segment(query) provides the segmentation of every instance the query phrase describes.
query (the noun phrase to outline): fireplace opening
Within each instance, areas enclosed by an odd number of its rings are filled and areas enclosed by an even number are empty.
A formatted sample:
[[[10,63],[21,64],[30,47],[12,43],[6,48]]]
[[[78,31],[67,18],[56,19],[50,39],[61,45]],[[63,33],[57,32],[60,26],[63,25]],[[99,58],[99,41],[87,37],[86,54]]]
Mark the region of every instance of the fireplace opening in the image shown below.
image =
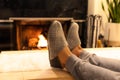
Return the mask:
[[[45,39],[45,37],[43,33],[43,28],[38,26],[26,26],[22,28],[21,33],[21,49],[26,50],[27,48],[27,50],[31,49],[29,50],[34,49],[38,49],[45,48],[46,47],[47,49],[47,39]]]
[[[36,25],[38,24],[34,25],[29,25],[29,23],[28,23],[24,25],[19,25],[19,32],[18,37],[19,35],[19,39],[18,42],[19,40],[18,44],[19,43],[18,47],[20,48],[18,49],[25,50],[29,50],[38,49],[47,48],[47,34],[46,36],[47,32],[47,30],[50,28],[48,26],[50,25],[48,24],[41,25],[43,24]]]

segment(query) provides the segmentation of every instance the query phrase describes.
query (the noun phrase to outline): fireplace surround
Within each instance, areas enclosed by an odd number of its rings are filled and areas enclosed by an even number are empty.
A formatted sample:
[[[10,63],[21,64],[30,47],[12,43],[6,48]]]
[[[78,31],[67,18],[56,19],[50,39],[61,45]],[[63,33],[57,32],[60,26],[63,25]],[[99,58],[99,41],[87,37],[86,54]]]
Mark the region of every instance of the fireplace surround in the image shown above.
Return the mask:
[[[14,32],[13,21],[11,20],[0,20],[0,51],[7,50],[13,50],[15,45],[14,42],[15,38],[14,35],[15,33]]]
[[[19,50],[25,50],[40,49],[45,47],[37,47],[38,41],[39,41],[39,37],[37,36],[42,35],[46,38],[44,39],[47,39],[47,34],[50,24],[55,20],[56,20],[60,21],[63,26],[63,27],[65,34],[66,34],[70,24],[69,23],[74,19],[72,18],[17,18],[13,17],[15,18],[10,18],[10,20],[13,20],[14,27],[16,28],[16,49]]]

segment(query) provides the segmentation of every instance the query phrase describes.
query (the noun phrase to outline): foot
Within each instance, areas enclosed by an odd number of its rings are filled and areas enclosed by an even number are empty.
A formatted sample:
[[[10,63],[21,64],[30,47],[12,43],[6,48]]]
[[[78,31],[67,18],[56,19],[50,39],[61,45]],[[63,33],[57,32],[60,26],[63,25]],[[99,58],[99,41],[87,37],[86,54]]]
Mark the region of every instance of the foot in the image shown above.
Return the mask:
[[[69,48],[67,46],[65,47],[58,53],[58,57],[63,68],[64,68],[66,63],[68,59],[71,55],[72,54]]]
[[[58,55],[61,51],[62,50],[68,45],[66,40],[64,34],[61,23],[58,21],[54,21],[51,25],[48,32],[48,48],[50,60],[50,63],[52,67],[61,68],[62,68],[61,63],[60,65],[60,60],[58,59]]]
[[[79,30],[79,25],[77,23],[73,22],[73,24],[72,22],[68,32],[67,39],[68,45],[73,54],[74,54],[79,57],[81,52],[82,52],[82,49],[80,45],[81,43],[78,32]]]

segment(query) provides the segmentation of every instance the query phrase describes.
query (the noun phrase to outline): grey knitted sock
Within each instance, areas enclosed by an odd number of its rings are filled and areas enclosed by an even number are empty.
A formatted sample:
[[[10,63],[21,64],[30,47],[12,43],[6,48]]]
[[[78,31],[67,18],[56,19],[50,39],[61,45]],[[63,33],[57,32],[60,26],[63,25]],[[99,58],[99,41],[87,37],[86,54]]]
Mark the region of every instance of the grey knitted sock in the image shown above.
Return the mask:
[[[77,46],[77,45],[81,44],[81,43],[78,32],[79,30],[79,25],[77,23],[73,22],[73,24],[72,22],[68,32],[67,39],[68,45],[70,49],[71,50]]]
[[[53,67],[57,67],[56,66],[59,62],[59,61],[57,57],[58,57],[58,53],[66,46],[68,45],[66,40],[64,34],[61,23],[58,21],[53,21],[53,22],[50,27],[48,33],[48,48],[50,60],[50,63],[53,64]],[[52,59],[52,63],[51,61]]]

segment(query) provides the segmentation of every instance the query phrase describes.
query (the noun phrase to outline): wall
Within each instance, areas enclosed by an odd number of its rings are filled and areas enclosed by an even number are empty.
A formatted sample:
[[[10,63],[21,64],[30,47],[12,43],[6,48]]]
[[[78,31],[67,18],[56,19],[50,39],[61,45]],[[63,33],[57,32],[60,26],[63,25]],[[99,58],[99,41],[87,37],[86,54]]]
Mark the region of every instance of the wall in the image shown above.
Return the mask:
[[[85,19],[87,14],[87,7],[88,2],[87,1],[89,0],[68,0],[70,1],[66,0],[56,0],[58,1],[54,0],[0,0],[0,19],[8,19],[10,17],[74,17],[76,19]]]
[[[104,34],[105,25],[107,21],[107,18],[104,11],[102,9],[101,3],[104,2],[102,3],[106,4],[106,1],[104,0],[88,0],[88,15],[94,14],[92,15],[94,15],[98,14],[102,16],[103,24],[103,28],[102,33]],[[107,6],[106,5],[106,7],[107,7]]]

